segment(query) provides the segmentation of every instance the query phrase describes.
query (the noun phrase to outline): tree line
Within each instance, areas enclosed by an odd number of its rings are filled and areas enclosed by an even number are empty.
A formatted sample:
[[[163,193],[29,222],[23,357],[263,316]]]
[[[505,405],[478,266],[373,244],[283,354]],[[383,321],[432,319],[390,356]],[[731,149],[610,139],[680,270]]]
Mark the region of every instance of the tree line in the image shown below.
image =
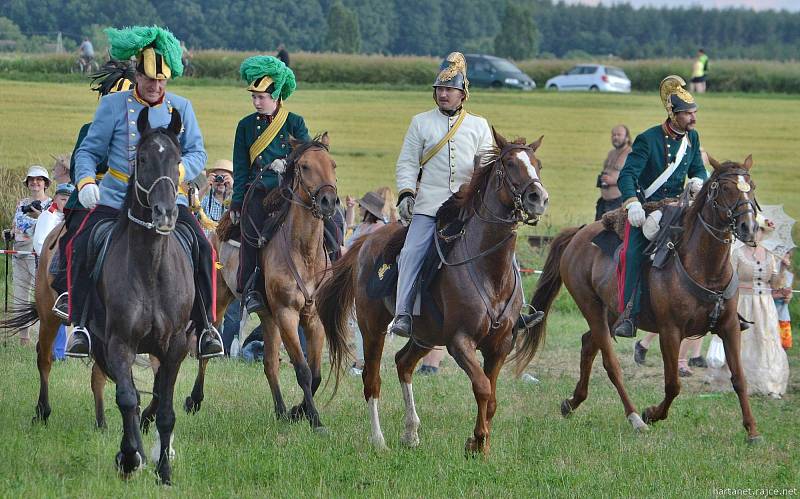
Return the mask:
[[[290,51],[372,53],[392,55],[443,55],[452,50],[493,53],[517,59],[557,57],[561,58],[614,55],[625,59],[690,56],[701,46],[714,58],[795,59],[800,52],[800,13],[738,9],[706,10],[699,8],[634,8],[627,4],[588,6],[541,0],[461,0],[457,2],[441,0],[296,0],[290,3],[276,0],[148,0],[109,2],[102,0],[4,0],[0,9],[0,51],[35,46],[30,39],[51,39],[56,32],[62,32],[70,48],[87,35],[102,49],[105,43],[101,28],[108,25],[157,24],[167,26],[191,48],[214,48],[271,52],[282,42]]]

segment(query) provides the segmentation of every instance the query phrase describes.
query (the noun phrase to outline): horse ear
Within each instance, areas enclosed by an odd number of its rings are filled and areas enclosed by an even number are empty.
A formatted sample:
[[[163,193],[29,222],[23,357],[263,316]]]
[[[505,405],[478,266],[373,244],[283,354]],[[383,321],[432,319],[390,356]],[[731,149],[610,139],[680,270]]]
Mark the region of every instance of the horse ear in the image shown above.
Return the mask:
[[[753,164],[752,155],[748,155],[745,159],[743,165],[744,168],[749,171],[752,168]]]
[[[534,152],[540,147],[543,140],[544,134],[537,139],[537,140],[533,142],[528,145]]]
[[[173,110],[171,114],[171,120],[168,129],[172,133],[177,136],[180,134],[182,127],[182,119],[179,112],[177,110]]]
[[[330,141],[329,136],[327,131],[325,131],[321,136],[319,140],[324,146],[329,148],[330,146]]]
[[[149,108],[145,107],[141,111],[137,119],[137,129],[140,135],[142,135],[150,129],[149,120]]]
[[[300,146],[304,142],[295,138],[294,136],[290,135],[289,138],[289,143],[292,149],[294,149]]]
[[[495,143],[499,149],[503,149],[508,143],[506,139],[496,131],[496,130],[492,125],[492,132],[494,137]]]
[[[709,154],[708,157],[709,162],[715,171],[720,169],[721,168],[721,164],[714,158]]]

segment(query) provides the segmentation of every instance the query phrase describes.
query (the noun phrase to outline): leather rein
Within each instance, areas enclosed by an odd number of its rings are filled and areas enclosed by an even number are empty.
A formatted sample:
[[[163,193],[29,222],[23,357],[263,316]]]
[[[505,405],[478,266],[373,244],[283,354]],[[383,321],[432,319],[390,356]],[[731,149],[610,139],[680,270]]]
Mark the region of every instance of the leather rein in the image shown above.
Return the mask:
[[[134,191],[136,200],[141,207],[148,209],[152,209],[150,196],[156,185],[160,182],[165,181],[171,184],[176,203],[179,190],[177,185],[173,179],[169,176],[164,175],[157,178],[150,184],[149,188],[143,187],[138,180],[139,149],[137,146],[137,152],[132,175],[134,182]],[[129,220],[143,227],[148,230],[153,230],[160,235],[170,235],[173,231],[163,231],[157,228],[155,224],[138,218],[133,214],[130,207],[127,211],[127,216]],[[146,202],[143,202],[140,197],[140,191],[145,194],[145,198]],[[167,132],[158,130],[152,133],[157,133],[166,134]]]

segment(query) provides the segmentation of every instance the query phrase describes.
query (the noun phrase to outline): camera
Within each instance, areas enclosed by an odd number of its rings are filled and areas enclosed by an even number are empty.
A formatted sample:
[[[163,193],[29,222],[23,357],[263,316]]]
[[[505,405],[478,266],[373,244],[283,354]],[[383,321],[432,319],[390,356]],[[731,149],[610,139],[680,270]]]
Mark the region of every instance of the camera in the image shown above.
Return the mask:
[[[598,175],[596,183],[596,187],[601,188],[605,187],[608,185],[602,180],[603,174],[604,173],[602,173]]]
[[[12,231],[9,229],[3,229],[3,238],[6,244],[10,243],[14,238]]]
[[[213,182],[220,183],[224,183],[225,181],[225,177],[222,175],[215,175],[213,179]]]
[[[37,200],[34,201],[27,205],[23,205],[21,208],[22,213],[29,213],[35,210],[40,211],[42,211],[42,206],[41,201]]]

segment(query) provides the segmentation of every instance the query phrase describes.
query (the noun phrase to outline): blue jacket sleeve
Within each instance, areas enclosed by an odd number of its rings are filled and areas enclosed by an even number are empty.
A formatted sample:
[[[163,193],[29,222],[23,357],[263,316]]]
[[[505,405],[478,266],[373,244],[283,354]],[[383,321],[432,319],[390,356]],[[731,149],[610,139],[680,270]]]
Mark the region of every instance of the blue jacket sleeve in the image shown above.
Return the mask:
[[[638,135],[634,141],[631,152],[627,156],[625,163],[618,177],[618,187],[621,191],[623,202],[636,197],[636,188],[639,177],[647,165],[650,149],[648,142],[644,135]]]
[[[188,180],[194,179],[198,175],[204,170],[207,160],[207,155],[204,146],[202,134],[191,104],[187,99],[184,109],[181,112],[183,130],[180,139],[182,154],[182,161],[184,168],[184,178]]]
[[[125,117],[123,112],[117,112],[113,104],[113,100],[106,97],[102,97],[86,136],[74,154],[75,162],[75,176],[76,186],[79,190],[87,182],[94,183],[97,165],[104,161],[107,156],[116,125],[117,116]]]

